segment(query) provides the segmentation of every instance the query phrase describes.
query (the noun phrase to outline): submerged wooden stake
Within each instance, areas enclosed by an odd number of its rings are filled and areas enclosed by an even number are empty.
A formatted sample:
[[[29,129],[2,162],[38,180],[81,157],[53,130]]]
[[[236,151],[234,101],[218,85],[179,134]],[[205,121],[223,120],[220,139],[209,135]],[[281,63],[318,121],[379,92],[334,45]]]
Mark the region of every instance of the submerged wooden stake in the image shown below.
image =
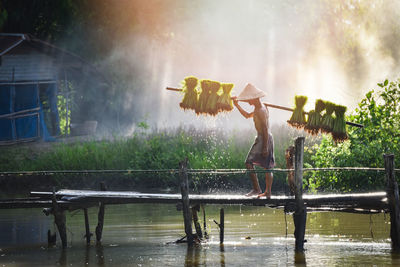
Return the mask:
[[[296,240],[295,243],[295,248],[296,252],[300,252],[304,251],[304,240],[306,224],[307,213],[302,196],[303,176],[303,161],[304,143],[305,137],[298,137],[295,142],[295,161],[294,165],[295,171],[294,176],[295,174],[295,191],[296,209],[293,215],[294,224],[295,226],[295,230],[294,235]]]
[[[198,238],[201,239],[203,238],[203,235],[200,223],[199,222],[198,213],[200,210],[200,205],[198,204],[192,207],[192,214],[193,222],[195,227],[196,233]]]
[[[63,209],[58,206],[57,201],[55,195],[55,191],[53,187],[52,204],[52,212],[54,216],[55,223],[59,232],[60,237],[62,242],[62,248],[66,248],[67,247],[67,243],[66,224],[66,219],[65,214]]]
[[[187,157],[185,160],[180,162],[179,164],[180,174],[180,186],[182,198],[182,208],[184,220],[184,225],[185,231],[187,238],[188,245],[192,245],[193,244],[192,223],[192,217],[190,209],[190,205],[188,191],[189,191],[188,186],[187,164],[188,162]]]
[[[394,251],[399,252],[400,250],[400,220],[399,197],[399,191],[397,181],[395,180],[394,169],[394,154],[385,154],[384,159],[386,175],[387,187],[386,189],[389,207],[390,214],[391,228],[390,232],[392,248]]]
[[[206,218],[206,214],[204,205],[201,205],[201,206],[203,213],[203,224],[204,234],[204,238],[208,239],[207,226]]]
[[[98,219],[98,223],[95,231],[96,235],[96,238],[97,242],[101,242],[104,222],[105,206],[103,202],[100,202],[99,206]],[[101,182],[100,185],[100,189],[101,191],[105,191],[107,190],[106,186],[104,182]]]
[[[50,228],[47,233],[48,241],[48,247],[52,247],[56,245],[56,232],[52,233],[51,232]]]
[[[92,234],[90,232],[89,224],[88,213],[87,208],[84,208],[83,211],[84,211],[85,225],[85,230],[86,234],[85,235],[88,246],[90,243],[91,236]]]
[[[224,240],[224,210],[222,207],[220,210],[220,221],[219,225],[220,231],[220,244],[223,244]]]
[[[213,220],[215,224],[219,227],[220,233],[219,238],[220,236],[220,244],[222,245],[224,241],[224,210],[222,207],[220,210],[220,220],[219,224],[216,220]]]

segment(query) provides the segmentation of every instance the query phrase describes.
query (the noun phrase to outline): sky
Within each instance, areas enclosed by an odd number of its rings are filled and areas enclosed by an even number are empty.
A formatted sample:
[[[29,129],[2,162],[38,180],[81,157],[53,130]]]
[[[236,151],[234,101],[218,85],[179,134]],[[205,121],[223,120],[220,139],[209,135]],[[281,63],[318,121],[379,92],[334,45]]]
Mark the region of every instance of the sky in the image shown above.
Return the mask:
[[[185,126],[212,128],[237,129],[252,127],[252,122],[243,118],[237,110],[214,117],[196,116],[193,112],[180,109],[181,94],[165,90],[167,86],[180,87],[184,78],[192,75],[199,78],[234,83],[233,95],[238,95],[248,82],[267,92],[263,102],[294,107],[294,95],[306,95],[308,99],[306,110],[313,109],[316,98],[347,106],[349,115],[356,108],[358,103],[369,90],[377,88],[376,84],[385,80],[398,78],[400,51],[397,47],[400,40],[399,21],[400,1],[384,0],[369,1],[347,0],[330,1],[296,0],[244,0],[197,0],[193,1],[173,0],[153,1],[132,1],[136,12],[134,33],[121,41],[107,59],[107,63],[122,62],[119,66],[131,70],[133,74],[126,86],[130,88],[121,103],[121,109],[136,105],[138,112],[134,115],[147,121],[152,127],[163,128]],[[272,124],[284,124],[290,117],[290,112],[270,108],[270,120]],[[144,77],[139,83],[137,76]],[[249,106],[243,105],[250,112]]]

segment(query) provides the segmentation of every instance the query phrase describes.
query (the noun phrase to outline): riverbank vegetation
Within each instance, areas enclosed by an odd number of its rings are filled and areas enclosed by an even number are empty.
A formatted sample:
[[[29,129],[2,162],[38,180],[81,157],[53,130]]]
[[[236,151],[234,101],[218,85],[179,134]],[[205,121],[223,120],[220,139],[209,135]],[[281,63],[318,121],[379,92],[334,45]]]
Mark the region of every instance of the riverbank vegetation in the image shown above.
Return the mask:
[[[77,142],[72,144],[68,143],[56,143],[50,148],[41,150],[34,146],[11,147],[3,150],[0,156],[0,171],[35,171],[58,170],[144,170],[177,169],[179,162],[188,157],[189,167],[195,169],[244,169],[244,161],[254,138],[255,132],[250,130],[242,131],[225,132],[213,130],[198,130],[194,128],[184,128],[154,131],[149,130],[145,122],[138,124],[138,130],[133,136],[124,138],[115,138],[111,140]],[[79,186],[80,183],[91,185],[90,178],[91,176],[96,182],[99,178],[109,180],[117,187],[163,188],[178,187],[178,175],[165,173],[157,174],[132,173],[121,175],[112,174],[106,175],[55,175],[51,176],[57,186],[70,185]],[[227,189],[232,190],[248,185],[249,181],[245,174],[225,175],[202,175],[193,175],[194,188],[202,191]],[[287,126],[272,126],[272,132],[274,136],[276,167],[285,168],[286,164],[284,156],[285,149],[294,142],[294,138],[302,133]],[[277,186],[284,188],[286,176],[283,172],[275,175]],[[310,147],[318,142],[318,138],[308,138],[306,145]],[[308,161],[312,155],[306,152]],[[17,176],[16,179],[26,179]],[[43,176],[39,179],[43,183]]]
[[[338,144],[334,144],[329,136],[324,136],[320,145],[313,147],[313,155],[311,158],[312,164],[316,167],[346,166],[359,167],[384,167],[383,154],[388,153],[395,155],[395,166],[400,166],[400,80],[390,82],[386,79],[383,83],[378,83],[378,89],[372,90],[366,93],[365,97],[361,100],[358,106],[348,120],[365,125],[361,129],[353,127],[348,127],[349,140],[343,143]],[[323,180],[320,174],[312,174],[311,183],[317,188],[329,188],[342,191],[367,190],[380,189],[384,188],[385,182],[383,173],[371,172],[329,172],[325,174]]]
[[[144,121],[137,125],[138,130],[131,136],[109,140],[68,143],[56,143],[49,149],[40,150],[35,146],[20,146],[3,148],[0,157],[0,171],[88,170],[139,170],[178,169],[178,162],[188,157],[190,169],[243,169],[245,159],[255,133],[251,130],[226,132],[215,130],[200,130],[193,128],[182,128],[152,131]],[[393,153],[398,167],[400,162],[400,133],[400,85],[399,81],[390,82],[386,81],[379,85],[379,89],[368,92],[347,120],[362,124],[365,128],[348,127],[349,141],[335,144],[329,136],[306,137],[304,167],[383,167],[383,153]],[[58,186],[93,187],[95,182],[104,179],[113,184],[115,188],[126,189],[150,188],[157,189],[178,188],[178,178],[176,174],[166,173],[158,174],[133,173],[121,175],[110,174],[94,175],[52,175],[45,177],[12,177],[13,184],[23,180],[32,186],[54,184]],[[321,172],[305,172],[304,179],[305,188],[311,191],[359,191],[384,189],[384,173],[365,171],[351,172],[347,171]],[[192,175],[193,189],[200,191],[227,190],[244,190],[250,184],[245,174],[217,175]],[[306,133],[284,126],[273,125],[272,132],[274,137],[276,168],[286,168],[284,152],[288,146],[293,145],[295,138]],[[274,186],[276,190],[287,191],[286,173],[275,173]],[[258,175],[262,184],[262,175]]]

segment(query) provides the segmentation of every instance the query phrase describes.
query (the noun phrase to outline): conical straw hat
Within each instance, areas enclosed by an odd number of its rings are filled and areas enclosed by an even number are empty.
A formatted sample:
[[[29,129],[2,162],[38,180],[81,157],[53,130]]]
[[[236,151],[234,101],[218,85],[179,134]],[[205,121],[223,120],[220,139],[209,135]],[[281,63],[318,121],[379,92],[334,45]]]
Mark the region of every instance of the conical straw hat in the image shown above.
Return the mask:
[[[248,83],[241,93],[239,95],[237,98],[238,101],[245,101],[258,98],[262,98],[262,97],[266,96],[265,92],[257,88],[253,85],[249,83]]]

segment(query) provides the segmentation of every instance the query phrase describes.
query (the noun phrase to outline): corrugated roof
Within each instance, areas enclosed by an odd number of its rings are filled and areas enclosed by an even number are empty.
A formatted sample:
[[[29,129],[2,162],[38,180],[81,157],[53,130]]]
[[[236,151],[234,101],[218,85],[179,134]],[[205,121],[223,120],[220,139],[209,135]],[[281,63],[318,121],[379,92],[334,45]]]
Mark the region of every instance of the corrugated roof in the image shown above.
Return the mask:
[[[39,39],[29,34],[7,33],[0,33],[0,56],[12,54],[14,52],[21,50],[28,52],[29,49],[33,49],[40,52],[45,54],[54,58],[54,63],[59,65],[60,67],[69,69],[75,72],[76,68],[82,71],[83,67],[93,74],[102,79],[104,83],[110,84],[106,76],[90,63],[85,60],[77,55],[56,46],[52,44]]]

